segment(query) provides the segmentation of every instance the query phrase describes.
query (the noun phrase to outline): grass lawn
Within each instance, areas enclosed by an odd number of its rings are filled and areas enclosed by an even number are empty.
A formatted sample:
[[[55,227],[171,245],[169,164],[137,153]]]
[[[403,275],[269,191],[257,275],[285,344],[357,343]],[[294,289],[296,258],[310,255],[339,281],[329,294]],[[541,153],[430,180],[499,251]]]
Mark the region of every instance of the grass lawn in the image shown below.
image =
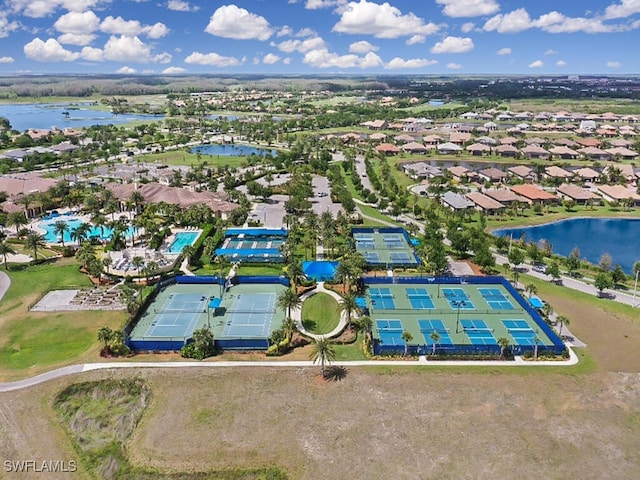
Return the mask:
[[[247,165],[247,156],[218,156],[202,155],[199,163],[197,155],[188,152],[184,150],[172,150],[163,152],[143,155],[137,157],[141,162],[150,163],[155,163],[178,166],[193,166],[197,165],[218,167],[225,166],[236,168]]]
[[[51,263],[34,266],[20,266],[8,272],[11,279],[11,286],[0,303],[0,378],[5,380],[32,375],[69,363],[96,358],[99,346],[96,340],[96,333],[99,327],[105,325],[115,329],[121,328],[126,314],[120,311],[42,312],[28,312],[28,308],[47,292],[56,289],[71,289],[88,288],[92,286],[87,276],[79,272],[78,265],[74,259],[61,259]]]
[[[323,293],[318,293],[308,298],[304,303],[302,309],[302,314],[303,324],[308,331],[317,334],[323,334],[328,333],[337,327],[340,319],[340,308],[338,303],[334,298],[327,294]]]

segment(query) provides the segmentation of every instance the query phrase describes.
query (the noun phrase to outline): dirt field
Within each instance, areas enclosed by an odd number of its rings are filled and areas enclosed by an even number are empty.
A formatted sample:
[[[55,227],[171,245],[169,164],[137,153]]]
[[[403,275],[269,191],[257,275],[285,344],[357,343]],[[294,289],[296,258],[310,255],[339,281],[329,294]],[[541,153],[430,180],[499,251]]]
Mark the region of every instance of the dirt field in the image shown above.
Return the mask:
[[[395,478],[482,479],[508,473],[523,478],[636,478],[640,462],[640,374],[600,373],[575,377],[567,374],[461,374],[363,369],[350,369],[343,381],[327,383],[318,380],[317,369],[231,369],[192,369],[185,371],[143,370],[138,373],[150,383],[153,393],[151,404],[127,447],[134,465],[188,471],[223,468],[274,465],[284,467],[293,479]],[[43,385],[30,391],[0,396],[3,423],[2,458],[75,458],[69,440],[64,438],[52,409],[43,398],[52,398],[70,379]],[[82,380],[127,374],[102,372],[82,376]],[[6,475],[6,478],[62,478],[44,476]],[[81,473],[68,478],[84,478]]]

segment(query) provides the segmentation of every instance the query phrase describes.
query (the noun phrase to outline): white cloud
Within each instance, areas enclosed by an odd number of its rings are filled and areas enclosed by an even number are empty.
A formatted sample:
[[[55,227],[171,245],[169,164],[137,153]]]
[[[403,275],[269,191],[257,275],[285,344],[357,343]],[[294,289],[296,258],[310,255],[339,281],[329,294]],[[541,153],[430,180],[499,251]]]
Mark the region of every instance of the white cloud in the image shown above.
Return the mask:
[[[291,63],[291,59],[292,58],[288,57],[283,60],[283,64],[288,65]]]
[[[14,13],[21,13],[28,17],[37,18],[43,18],[53,13],[60,8],[70,11],[80,12],[85,11],[100,3],[104,2],[104,0],[10,0],[7,2]]]
[[[440,27],[432,23],[425,24],[423,19],[412,13],[404,14],[397,8],[386,2],[382,4],[373,3],[366,0],[360,0],[359,4],[352,1],[341,9],[341,17],[338,23],[333,27],[333,31],[341,33],[365,35],[372,35],[377,38],[395,38],[417,34],[424,35],[429,35],[438,31]]]
[[[494,0],[436,0],[436,4],[444,5],[443,14],[450,17],[472,17],[490,15],[495,13],[500,10],[499,4]]]
[[[507,47],[505,47],[500,49],[495,53],[498,55],[509,55],[512,53],[512,49]]]
[[[313,36],[317,36],[317,32],[314,30],[310,28],[302,28],[294,35],[297,37],[301,38]]]
[[[385,69],[400,69],[419,68],[428,66],[433,65],[439,63],[435,60],[432,60],[416,58],[406,60],[400,57],[395,57],[385,65]]]
[[[328,51],[326,47],[310,50],[305,55],[303,59],[303,63],[319,68],[375,68],[383,65],[382,59],[376,54],[372,52],[367,53],[364,57],[360,57],[354,54],[340,55]]]
[[[622,65],[620,62],[616,61],[609,61],[605,64],[608,68],[619,69]]]
[[[187,72],[187,70],[181,67],[177,67],[173,66],[167,68],[162,71],[163,74],[181,74]]]
[[[96,37],[96,35],[90,34],[81,34],[69,33],[65,33],[57,37],[58,42],[62,44],[75,45],[80,46],[84,46],[90,44]]]
[[[442,41],[437,43],[431,48],[431,52],[435,54],[452,53],[463,53],[471,51],[474,47],[473,40],[468,37],[460,37],[448,36]]]
[[[379,47],[375,46],[370,43],[366,41],[359,41],[351,44],[350,43],[349,50],[350,53],[363,54],[367,53],[371,51],[378,51]]]
[[[423,43],[426,41],[426,37],[424,35],[420,35],[416,34],[409,38],[406,42],[407,45],[411,45]]]
[[[277,47],[281,51],[287,53],[291,53],[296,51],[301,53],[305,53],[312,50],[316,49],[325,48],[325,41],[320,37],[314,37],[303,40],[293,39],[284,41],[279,44],[271,44]]]
[[[546,56],[550,55],[554,55],[558,52],[552,49],[548,49],[550,50],[545,51],[544,55]]]
[[[640,13],[640,0],[621,0],[621,2],[617,4],[613,4],[608,6],[605,11],[604,16],[605,19],[610,19],[625,18],[637,13]]]
[[[79,54],[65,49],[57,40],[50,38],[45,42],[38,38],[36,38],[24,45],[23,50],[27,58],[35,61],[46,62],[59,62],[63,61],[67,62],[76,60],[79,56]]]
[[[242,64],[242,61],[234,57],[226,57],[214,52],[204,54],[196,51],[191,54],[185,59],[185,63],[190,64],[209,65],[221,67],[237,66]]]
[[[0,38],[5,38],[12,32],[18,29],[20,25],[15,21],[9,22],[5,15],[0,12]]]
[[[264,41],[270,38],[274,31],[267,20],[263,17],[252,13],[243,8],[240,8],[235,5],[225,5],[217,9],[211,17],[209,23],[205,29],[206,32],[220,37],[238,39],[255,39]]]
[[[14,63],[14,58],[9,56],[4,56],[0,57],[0,64]]]
[[[272,53],[269,53],[263,57],[262,62],[262,63],[270,65],[277,63],[280,59],[281,57],[277,55]]]
[[[96,48],[85,46],[81,51],[80,56],[85,60],[95,62],[100,62],[104,61],[104,54],[101,48]]]
[[[125,35],[118,36],[111,36],[104,46],[104,59],[119,62],[138,62],[145,63],[151,60],[151,51],[149,46],[144,43],[136,36],[132,37]]]
[[[292,36],[293,34],[293,30],[291,27],[284,25],[286,26],[281,27],[276,34],[277,37],[288,36]]]
[[[486,21],[483,27],[484,31],[496,31],[499,33],[517,33],[528,29],[532,27],[531,19],[528,13],[523,7],[506,14],[499,14]]]
[[[566,62],[562,60],[558,60],[556,63],[556,66],[561,67],[563,67],[567,65],[567,63]]]
[[[166,7],[170,10],[184,12],[193,12],[198,11],[201,7],[194,5],[192,5],[188,2],[181,0],[169,0]]]
[[[307,0],[305,7],[307,9],[317,9],[326,8],[343,5],[347,3],[347,0]],[[297,3],[295,2],[290,2],[291,3]]]
[[[84,12],[70,12],[61,16],[56,21],[53,26],[56,30],[62,33],[79,34],[90,34],[98,30],[100,24],[100,20],[96,14],[92,11],[88,11]]]
[[[142,25],[138,20],[132,20],[128,21],[119,16],[119,17],[108,16],[100,23],[100,30],[105,33],[130,36],[131,37],[143,34],[151,38],[156,39],[161,38],[167,34],[169,30],[165,25],[159,22],[153,25]]]
[[[544,65],[542,61],[540,60],[536,60],[528,65],[529,68],[540,68]]]
[[[464,33],[468,33],[472,31],[475,27],[475,23],[471,22],[465,22],[461,27],[461,31]]]
[[[123,66],[116,71],[116,73],[121,74],[133,74],[137,73],[137,70],[134,68],[127,66]]]
[[[462,65],[457,63],[448,63],[447,66],[448,69],[461,69],[462,67]]]

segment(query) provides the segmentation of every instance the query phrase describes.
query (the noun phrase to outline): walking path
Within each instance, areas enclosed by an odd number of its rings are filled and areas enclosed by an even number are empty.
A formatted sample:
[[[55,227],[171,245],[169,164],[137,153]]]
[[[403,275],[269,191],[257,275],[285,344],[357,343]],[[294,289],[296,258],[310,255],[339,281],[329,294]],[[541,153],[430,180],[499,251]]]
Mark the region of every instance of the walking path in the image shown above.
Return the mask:
[[[302,319],[302,305],[298,308],[291,310],[291,315],[296,324],[298,330],[303,334],[316,340],[332,338],[339,335],[345,328],[347,324],[347,318],[346,311],[342,309],[340,316],[340,321],[334,330],[326,334],[319,335],[310,332],[305,329]],[[304,293],[300,298],[303,304],[306,299],[318,293],[324,293],[329,295],[339,302],[343,299],[339,294],[331,290],[325,288],[324,282],[318,282],[315,289]]]
[[[11,283],[10,277],[4,272],[0,271],[0,300],[3,300],[2,299],[9,287]]]
[[[13,382],[0,383],[0,393],[24,389],[58,378],[76,374],[98,370],[157,368],[223,368],[250,367],[311,368],[318,364],[311,361],[216,361],[204,362],[187,361],[183,362],[113,362],[81,364],[64,367],[26,379]],[[403,367],[408,366],[437,367],[447,366],[484,367],[490,366],[513,367],[533,366],[548,367],[566,367],[578,364],[578,357],[569,347],[569,359],[565,361],[527,361],[520,357],[516,357],[514,361],[429,361],[427,356],[420,356],[418,360],[343,361],[331,362],[333,366],[352,367],[389,366]]]

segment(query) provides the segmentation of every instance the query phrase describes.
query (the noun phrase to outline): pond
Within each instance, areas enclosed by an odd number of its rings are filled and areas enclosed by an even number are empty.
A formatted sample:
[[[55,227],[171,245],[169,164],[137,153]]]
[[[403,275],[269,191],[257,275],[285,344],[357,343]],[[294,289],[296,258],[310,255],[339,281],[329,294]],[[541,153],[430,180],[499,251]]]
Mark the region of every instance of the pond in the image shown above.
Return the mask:
[[[191,153],[195,153],[199,152],[204,155],[217,156],[249,156],[254,155],[263,156],[270,154],[275,157],[279,153],[275,150],[263,149],[245,145],[227,144],[216,144],[212,145],[202,145],[191,148]]]
[[[90,103],[71,104],[67,103],[50,104],[0,104],[0,117],[6,117],[14,129],[20,131],[31,129],[49,129],[56,127],[60,129],[89,127],[95,125],[123,124],[138,120],[145,120],[152,121],[164,118],[162,115],[124,114],[114,115],[109,111],[89,109]]]
[[[578,247],[582,258],[594,264],[598,264],[603,254],[607,253],[611,255],[613,265],[620,264],[627,274],[631,274],[634,262],[640,261],[640,219],[586,218],[575,218],[536,226],[495,230],[492,234],[520,239],[524,233],[527,242],[545,240],[550,241],[554,253],[563,256],[569,256],[574,247]]]

